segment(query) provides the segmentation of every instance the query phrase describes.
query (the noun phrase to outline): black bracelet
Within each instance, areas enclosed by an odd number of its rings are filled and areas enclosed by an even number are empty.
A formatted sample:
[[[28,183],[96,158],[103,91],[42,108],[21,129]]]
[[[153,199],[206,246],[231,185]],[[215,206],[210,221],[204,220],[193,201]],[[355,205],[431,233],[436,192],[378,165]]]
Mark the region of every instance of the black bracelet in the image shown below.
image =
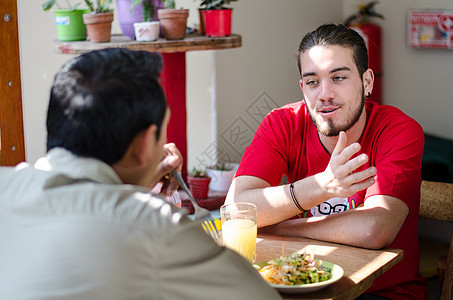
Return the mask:
[[[291,197],[291,198],[296,206],[301,212],[305,212],[305,211],[301,206],[297,200],[295,196],[293,183],[290,183],[289,188],[290,193]]]

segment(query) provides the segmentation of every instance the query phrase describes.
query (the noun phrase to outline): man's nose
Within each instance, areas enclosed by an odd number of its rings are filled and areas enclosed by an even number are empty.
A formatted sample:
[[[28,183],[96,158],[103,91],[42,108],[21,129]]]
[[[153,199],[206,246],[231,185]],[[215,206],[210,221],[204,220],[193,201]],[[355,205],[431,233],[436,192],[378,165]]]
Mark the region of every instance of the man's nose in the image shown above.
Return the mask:
[[[318,94],[318,99],[322,101],[326,101],[330,100],[334,98],[334,92],[332,84],[329,80],[325,81],[322,81],[320,85],[319,96]]]

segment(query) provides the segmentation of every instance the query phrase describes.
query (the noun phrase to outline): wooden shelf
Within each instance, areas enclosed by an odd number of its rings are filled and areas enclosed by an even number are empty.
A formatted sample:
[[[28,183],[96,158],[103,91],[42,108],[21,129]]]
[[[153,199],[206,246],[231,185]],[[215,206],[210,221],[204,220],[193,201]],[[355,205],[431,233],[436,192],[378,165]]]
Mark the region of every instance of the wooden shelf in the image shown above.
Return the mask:
[[[210,50],[218,50],[236,48],[241,47],[242,43],[241,36],[234,34],[228,37],[215,38],[211,38],[198,34],[189,34],[182,40],[168,40],[162,39],[152,42],[139,42],[122,35],[112,35],[110,43],[91,43],[89,40],[85,41],[79,41],[67,42],[55,41],[54,48],[57,53],[68,54],[81,54],[86,52],[108,48],[126,48],[132,50],[142,50],[152,52],[170,53],[179,52]]]

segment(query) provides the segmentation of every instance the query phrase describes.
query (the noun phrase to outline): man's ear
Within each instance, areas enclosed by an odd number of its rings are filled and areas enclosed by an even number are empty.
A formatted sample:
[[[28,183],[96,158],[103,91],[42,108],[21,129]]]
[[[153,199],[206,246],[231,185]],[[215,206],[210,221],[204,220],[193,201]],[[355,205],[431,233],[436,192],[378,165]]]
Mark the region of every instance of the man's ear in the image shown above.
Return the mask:
[[[372,70],[371,69],[367,69],[364,73],[363,76],[363,80],[364,90],[365,96],[371,94],[373,89],[374,81],[374,74]]]
[[[130,146],[132,151],[131,152],[134,158],[140,166],[146,164],[149,156],[150,148],[157,143],[157,127],[154,123],[148,127],[140,132],[133,140]]]
[[[303,90],[303,80],[301,79],[300,78],[299,82],[301,90]]]

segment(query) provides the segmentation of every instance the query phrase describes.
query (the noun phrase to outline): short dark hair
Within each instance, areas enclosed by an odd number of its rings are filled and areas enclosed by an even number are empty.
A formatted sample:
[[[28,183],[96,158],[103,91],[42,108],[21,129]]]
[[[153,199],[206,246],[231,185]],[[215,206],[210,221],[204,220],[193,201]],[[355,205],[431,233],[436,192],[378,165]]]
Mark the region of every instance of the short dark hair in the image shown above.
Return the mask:
[[[366,45],[364,40],[356,30],[347,27],[342,24],[334,25],[336,24],[325,24],[320,26],[315,30],[306,34],[303,38],[300,44],[297,57],[298,67],[301,74],[301,56],[304,52],[317,45],[337,45],[349,48],[353,51],[353,58],[361,78],[363,74],[368,68],[368,55]]]
[[[120,160],[136,135],[143,130],[153,124],[157,125],[159,138],[160,129],[167,107],[165,95],[159,81],[159,77],[162,67],[162,59],[160,54],[116,48],[90,52],[79,56],[66,63],[55,77],[51,92],[47,118],[47,151],[56,147],[62,147],[79,156],[96,158],[110,165]]]

